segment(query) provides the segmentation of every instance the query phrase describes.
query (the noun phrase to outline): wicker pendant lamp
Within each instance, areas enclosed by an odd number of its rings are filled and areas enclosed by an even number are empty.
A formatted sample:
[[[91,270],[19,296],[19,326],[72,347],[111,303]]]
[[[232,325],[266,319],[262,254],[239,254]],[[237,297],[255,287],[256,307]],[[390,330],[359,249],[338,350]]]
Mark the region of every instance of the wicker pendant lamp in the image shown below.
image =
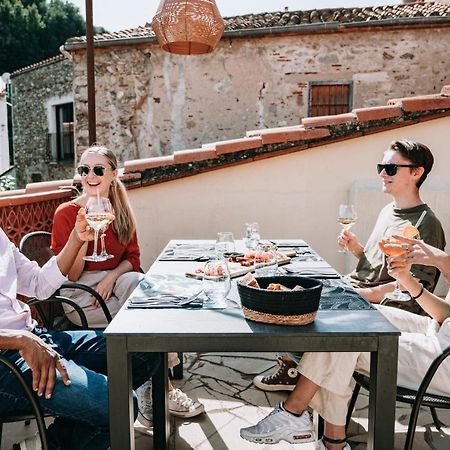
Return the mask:
[[[152,27],[159,43],[164,50],[169,52],[182,55],[199,54],[203,54],[212,52],[218,44],[225,27],[224,22],[214,0],[162,0],[159,6],[156,14],[152,22]]]

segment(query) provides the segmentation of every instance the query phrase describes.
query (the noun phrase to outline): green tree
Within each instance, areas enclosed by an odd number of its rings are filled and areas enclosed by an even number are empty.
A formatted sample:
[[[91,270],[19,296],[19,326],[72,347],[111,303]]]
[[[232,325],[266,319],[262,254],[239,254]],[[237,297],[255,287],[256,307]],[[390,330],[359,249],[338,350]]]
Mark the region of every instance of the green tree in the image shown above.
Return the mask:
[[[59,54],[59,48],[69,37],[85,35],[85,22],[77,7],[61,0],[53,0],[49,2],[45,0],[0,0],[0,75],[4,72],[11,72],[15,70]],[[104,29],[97,29],[101,33]]]

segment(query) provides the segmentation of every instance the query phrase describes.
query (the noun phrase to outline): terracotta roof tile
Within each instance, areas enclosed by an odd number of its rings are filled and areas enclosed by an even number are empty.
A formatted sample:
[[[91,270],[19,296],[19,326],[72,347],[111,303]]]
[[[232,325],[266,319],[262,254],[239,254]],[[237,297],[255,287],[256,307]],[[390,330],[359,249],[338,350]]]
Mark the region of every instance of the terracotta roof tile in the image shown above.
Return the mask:
[[[352,122],[356,120],[356,115],[352,112],[353,113],[349,113],[334,115],[322,116],[303,118],[302,123],[305,128],[316,128],[325,126],[336,125],[349,122]]]
[[[387,21],[401,23],[402,19],[417,19],[422,22],[435,18],[450,18],[450,5],[433,2],[416,3],[356,8],[338,8],[290,11],[281,11],[252,14],[224,18],[226,26],[225,33],[241,30],[265,29],[296,26],[300,28],[314,24],[323,24],[328,27],[330,23],[342,24],[365,23],[373,26],[375,21],[380,25]],[[118,40],[154,38],[154,34],[149,23],[145,25],[134,29],[128,29],[116,32],[110,32],[94,35],[95,42],[104,42]],[[65,44],[69,47],[74,44],[81,44],[86,42],[85,36],[70,38]]]
[[[215,158],[217,155],[214,149],[207,148],[191,149],[179,151],[174,152],[173,157],[174,155],[174,160],[175,164],[179,164],[192,162]]]
[[[157,167],[163,167],[174,164],[174,155],[169,155],[167,156],[163,156],[143,159],[126,161],[124,164],[124,173],[135,172],[146,169],[149,169]]]
[[[409,97],[407,98],[393,99],[388,102],[389,105],[398,105],[406,112],[424,111],[450,108],[450,98],[445,96],[437,95],[424,95],[426,96]]]
[[[214,144],[217,155],[220,155],[240,151],[258,148],[262,146],[262,139],[258,136],[253,137],[249,137],[244,138],[225,141],[217,142]]]
[[[378,120],[396,117],[400,117],[402,115],[402,111],[400,107],[396,105],[389,106],[385,106],[373,107],[354,109],[353,112],[356,116],[357,120],[363,122],[374,120]]]
[[[330,134],[329,130],[325,128],[320,129],[308,130],[302,128],[297,130],[293,130],[277,131],[277,129],[270,130],[264,131],[261,135],[263,145],[295,141],[300,141],[311,140],[329,136]]]
[[[65,55],[60,54],[55,56],[36,63],[27,66],[16,70],[11,73],[11,76],[15,76],[27,72],[52,64],[53,64],[66,59]]]

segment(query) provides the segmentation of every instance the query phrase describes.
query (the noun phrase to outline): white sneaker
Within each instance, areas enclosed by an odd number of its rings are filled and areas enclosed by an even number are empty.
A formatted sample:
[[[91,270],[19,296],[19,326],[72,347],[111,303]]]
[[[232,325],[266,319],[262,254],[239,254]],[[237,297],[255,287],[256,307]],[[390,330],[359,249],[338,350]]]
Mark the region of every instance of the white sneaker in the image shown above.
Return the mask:
[[[322,440],[318,441],[317,440],[316,446],[316,450],[328,450],[326,446],[325,445]],[[344,446],[342,450],[351,450],[350,444],[346,443],[345,448]]]
[[[179,389],[174,388],[173,390],[169,391],[169,408],[170,414],[178,417],[189,418],[194,417],[204,412],[204,405],[198,401],[195,401],[190,398],[183,392]]]
[[[248,441],[261,444],[274,444],[284,440],[292,444],[312,442],[316,440],[311,419],[308,411],[305,411],[298,417],[286,411],[279,404],[271,413],[255,425],[250,427],[240,429],[240,436]]]
[[[137,419],[141,425],[150,429],[153,425],[153,417],[152,394],[152,387],[151,380],[149,380],[146,382],[136,390],[136,392],[138,399],[138,408],[139,410]]]
[[[19,443],[17,447],[21,449],[19,450],[42,450],[41,440],[39,434],[36,434],[35,436],[27,438]]]

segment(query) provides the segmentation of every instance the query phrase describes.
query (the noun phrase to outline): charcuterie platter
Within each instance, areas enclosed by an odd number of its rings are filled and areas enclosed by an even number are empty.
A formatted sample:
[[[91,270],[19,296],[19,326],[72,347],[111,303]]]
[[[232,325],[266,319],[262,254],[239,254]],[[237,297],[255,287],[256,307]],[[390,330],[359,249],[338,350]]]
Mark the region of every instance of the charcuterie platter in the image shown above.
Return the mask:
[[[254,252],[249,252],[247,253],[232,253],[223,255],[227,258],[231,278],[236,278],[252,271],[254,267]],[[295,256],[295,251],[291,251],[289,252],[277,252],[277,260],[279,266],[290,263],[291,261],[291,257]],[[202,266],[190,271],[186,272],[186,276],[198,279],[203,279],[203,271]]]

